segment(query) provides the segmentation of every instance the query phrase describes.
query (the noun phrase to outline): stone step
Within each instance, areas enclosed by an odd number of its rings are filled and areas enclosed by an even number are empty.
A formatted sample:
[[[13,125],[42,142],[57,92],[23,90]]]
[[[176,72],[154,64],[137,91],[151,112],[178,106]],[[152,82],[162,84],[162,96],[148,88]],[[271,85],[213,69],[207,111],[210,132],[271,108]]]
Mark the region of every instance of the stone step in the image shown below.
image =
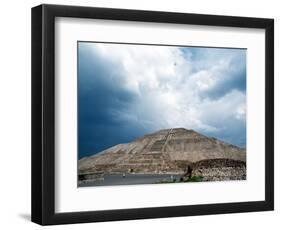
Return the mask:
[[[150,152],[157,151],[161,151],[164,145],[166,140],[159,140],[155,141],[150,150]]]

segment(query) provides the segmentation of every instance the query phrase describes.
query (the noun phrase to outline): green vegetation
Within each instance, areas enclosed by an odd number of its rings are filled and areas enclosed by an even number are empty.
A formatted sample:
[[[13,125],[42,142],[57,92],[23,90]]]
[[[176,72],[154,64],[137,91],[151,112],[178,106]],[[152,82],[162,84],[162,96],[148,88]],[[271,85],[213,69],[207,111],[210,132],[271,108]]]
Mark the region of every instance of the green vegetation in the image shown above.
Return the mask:
[[[186,181],[185,179],[184,182],[202,182],[203,180],[203,176],[194,176],[190,178],[189,177]]]

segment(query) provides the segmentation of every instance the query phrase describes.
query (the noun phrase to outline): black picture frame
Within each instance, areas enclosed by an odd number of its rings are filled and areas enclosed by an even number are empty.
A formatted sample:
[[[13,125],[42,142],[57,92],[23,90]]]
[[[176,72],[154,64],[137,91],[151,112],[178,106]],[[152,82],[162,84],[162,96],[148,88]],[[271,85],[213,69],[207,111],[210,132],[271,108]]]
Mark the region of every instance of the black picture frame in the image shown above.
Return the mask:
[[[32,221],[42,225],[65,224],[91,222],[124,220],[150,218],[156,218],[216,214],[274,210],[274,204],[274,19],[239,17],[164,12],[103,8],[51,5],[40,5],[32,8],[32,203],[31,207]],[[65,213],[55,213],[55,61],[55,29],[55,17],[63,17],[116,20],[162,23],[185,24],[219,26],[265,29],[265,93],[266,126],[265,131],[265,200],[247,202],[194,205],[165,207],[94,211]]]

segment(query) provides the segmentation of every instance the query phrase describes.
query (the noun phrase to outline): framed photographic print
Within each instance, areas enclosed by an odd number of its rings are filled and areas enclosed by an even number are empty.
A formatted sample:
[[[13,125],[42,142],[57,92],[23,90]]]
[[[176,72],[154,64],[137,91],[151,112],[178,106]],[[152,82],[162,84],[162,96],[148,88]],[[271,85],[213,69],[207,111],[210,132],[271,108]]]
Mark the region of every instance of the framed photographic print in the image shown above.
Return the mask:
[[[274,206],[274,21],[269,19],[118,9],[49,5],[40,5],[32,9],[32,221],[42,225],[170,217],[273,210]]]

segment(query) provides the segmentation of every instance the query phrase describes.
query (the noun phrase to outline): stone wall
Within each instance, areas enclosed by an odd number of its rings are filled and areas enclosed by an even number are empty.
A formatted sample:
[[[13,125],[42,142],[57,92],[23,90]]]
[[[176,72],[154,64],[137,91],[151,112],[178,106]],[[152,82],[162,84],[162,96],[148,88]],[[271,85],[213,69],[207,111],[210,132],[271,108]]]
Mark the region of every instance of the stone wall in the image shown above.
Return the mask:
[[[238,180],[246,180],[246,163],[241,161],[236,161],[225,159],[212,159],[214,160],[209,160],[197,162],[193,164],[192,169],[192,176],[198,176],[203,177],[202,181],[217,181]]]

